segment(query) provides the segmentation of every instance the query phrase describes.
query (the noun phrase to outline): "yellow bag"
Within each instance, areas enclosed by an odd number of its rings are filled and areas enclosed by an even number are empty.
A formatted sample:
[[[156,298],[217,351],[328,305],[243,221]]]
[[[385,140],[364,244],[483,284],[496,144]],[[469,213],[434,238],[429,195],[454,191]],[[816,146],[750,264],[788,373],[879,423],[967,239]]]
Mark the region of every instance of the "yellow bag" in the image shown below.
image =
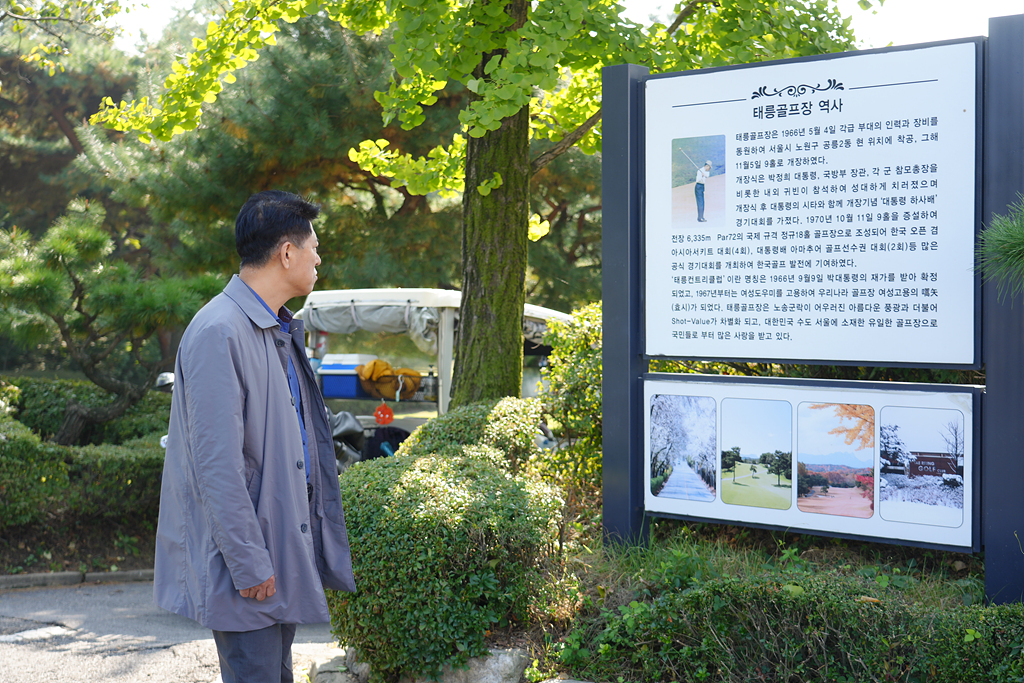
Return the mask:
[[[380,359],[376,359],[364,365],[356,366],[356,372],[363,390],[375,398],[381,398],[389,400],[408,400],[415,394],[419,387],[421,376],[419,372],[408,368],[395,369],[387,362]]]

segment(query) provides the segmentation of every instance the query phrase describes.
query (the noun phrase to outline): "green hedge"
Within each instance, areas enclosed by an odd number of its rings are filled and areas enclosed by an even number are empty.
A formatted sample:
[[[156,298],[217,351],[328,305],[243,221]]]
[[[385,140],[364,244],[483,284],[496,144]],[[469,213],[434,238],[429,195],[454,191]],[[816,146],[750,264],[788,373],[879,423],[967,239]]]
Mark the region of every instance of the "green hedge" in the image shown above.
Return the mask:
[[[19,395],[14,408],[14,416],[20,421],[45,439],[51,438],[60,428],[68,399],[72,398],[85,405],[104,405],[112,400],[111,395],[90,382],[82,381],[19,377],[9,377],[5,380],[18,388]],[[171,396],[150,390],[140,401],[119,418],[106,423],[91,425],[83,432],[80,444],[121,443],[157,432],[165,435],[169,419]]]
[[[73,456],[68,468],[70,487],[69,506],[77,518],[115,518],[134,517],[148,519],[155,522],[157,517],[165,450],[159,444],[161,434],[156,433],[117,445],[108,444],[84,446],[70,449]]]
[[[43,442],[27,427],[5,414],[0,413],[0,529],[34,523],[54,516],[65,507],[69,481],[67,461],[71,458],[70,449]]]
[[[40,523],[53,524],[64,522],[130,518],[156,520],[164,455],[157,434],[115,445],[64,447],[45,442],[25,426],[8,416],[0,413],[0,529]]]
[[[357,648],[362,658],[370,664],[375,680],[389,680],[404,674],[437,678],[445,664],[458,666],[486,652],[484,634],[490,627],[525,617],[540,576],[536,568],[545,551],[550,549],[561,501],[552,489],[511,475],[504,455],[489,445],[462,446],[448,442],[437,455],[398,456],[355,464],[340,479],[358,593],[328,592],[334,633],[345,643]]]
[[[988,607],[975,606],[959,608],[942,613],[921,617],[922,625],[928,636],[925,654],[918,666],[921,674],[920,679],[940,683],[961,683],[965,681],[985,681],[989,683],[1018,683],[1024,679],[1024,605],[1015,603]]]
[[[592,680],[745,682],[750,681],[866,683],[888,681],[959,683],[966,681],[1019,682],[1024,678],[1024,606],[1019,604],[990,607],[965,607],[924,615],[893,591],[881,590],[876,584],[839,576],[803,576],[781,581],[777,575],[744,579],[715,579],[686,588],[669,590],[650,599],[603,612],[599,620],[578,626],[564,641],[560,659],[576,676]]]

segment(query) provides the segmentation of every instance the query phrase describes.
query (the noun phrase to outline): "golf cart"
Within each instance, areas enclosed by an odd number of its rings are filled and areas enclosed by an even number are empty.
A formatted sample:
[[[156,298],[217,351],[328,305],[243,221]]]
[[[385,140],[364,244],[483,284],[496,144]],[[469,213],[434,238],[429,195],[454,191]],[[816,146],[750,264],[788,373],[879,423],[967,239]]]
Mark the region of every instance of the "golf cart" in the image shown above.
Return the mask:
[[[450,396],[454,341],[457,329],[462,292],[452,290],[410,288],[313,291],[306,299],[302,308],[296,315],[304,321],[312,354],[311,363],[317,368],[325,398],[367,398],[363,382],[358,381],[355,370],[375,356],[364,354],[327,354],[330,334],[349,334],[360,331],[406,334],[420,351],[436,360],[436,391],[428,386],[405,399],[435,403],[438,415],[447,412]],[[570,315],[546,308],[525,304],[523,323],[524,347],[526,355],[547,355],[551,350],[542,343],[549,319],[569,321]]]

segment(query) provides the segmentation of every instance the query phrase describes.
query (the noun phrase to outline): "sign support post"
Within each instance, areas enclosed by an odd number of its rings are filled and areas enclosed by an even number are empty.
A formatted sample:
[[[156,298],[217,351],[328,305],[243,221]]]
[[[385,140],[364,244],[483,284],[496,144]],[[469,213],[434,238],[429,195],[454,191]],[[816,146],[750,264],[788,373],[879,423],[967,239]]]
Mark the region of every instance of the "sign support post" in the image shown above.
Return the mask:
[[[1024,494],[1024,423],[1021,413],[1024,408],[1024,297],[1000,296],[996,285],[990,284],[983,287],[983,359],[987,376],[982,415],[982,516],[986,571],[986,596],[995,603],[1018,602],[1024,600]],[[1020,200],[1024,185],[1024,126],[1020,123],[1024,105],[1024,15],[990,19],[986,58],[983,177],[983,221],[987,225],[995,214],[1005,213],[1010,205]]]
[[[642,144],[640,103],[642,80],[650,70],[634,65],[618,65],[603,68],[602,104],[603,114],[603,173],[602,182],[603,224],[603,328],[602,354],[603,368],[615,370],[603,372],[603,525],[606,540],[635,544],[646,541],[647,527],[645,522],[641,446],[643,442],[642,377],[646,367],[638,332],[641,324],[641,279],[642,245],[640,233],[641,198],[639,168],[639,152]]]

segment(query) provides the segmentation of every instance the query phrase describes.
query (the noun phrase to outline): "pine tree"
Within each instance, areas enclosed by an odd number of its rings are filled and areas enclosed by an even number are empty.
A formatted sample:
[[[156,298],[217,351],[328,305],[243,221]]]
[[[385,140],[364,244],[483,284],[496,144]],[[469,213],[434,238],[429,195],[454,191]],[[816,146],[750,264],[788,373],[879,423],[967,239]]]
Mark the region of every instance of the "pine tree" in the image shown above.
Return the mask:
[[[0,232],[0,288],[5,294],[2,314],[13,321],[16,333],[51,346],[62,346],[88,379],[114,396],[108,405],[86,406],[71,401],[67,406],[63,423],[54,440],[59,444],[75,444],[87,424],[116,419],[143,397],[159,372],[169,369],[175,357],[157,342],[161,333],[184,325],[205,301],[223,286],[216,278],[202,277],[188,279],[154,276],[122,259],[109,259],[115,244],[103,227],[104,211],[98,204],[75,200],[39,241],[19,231]]]

